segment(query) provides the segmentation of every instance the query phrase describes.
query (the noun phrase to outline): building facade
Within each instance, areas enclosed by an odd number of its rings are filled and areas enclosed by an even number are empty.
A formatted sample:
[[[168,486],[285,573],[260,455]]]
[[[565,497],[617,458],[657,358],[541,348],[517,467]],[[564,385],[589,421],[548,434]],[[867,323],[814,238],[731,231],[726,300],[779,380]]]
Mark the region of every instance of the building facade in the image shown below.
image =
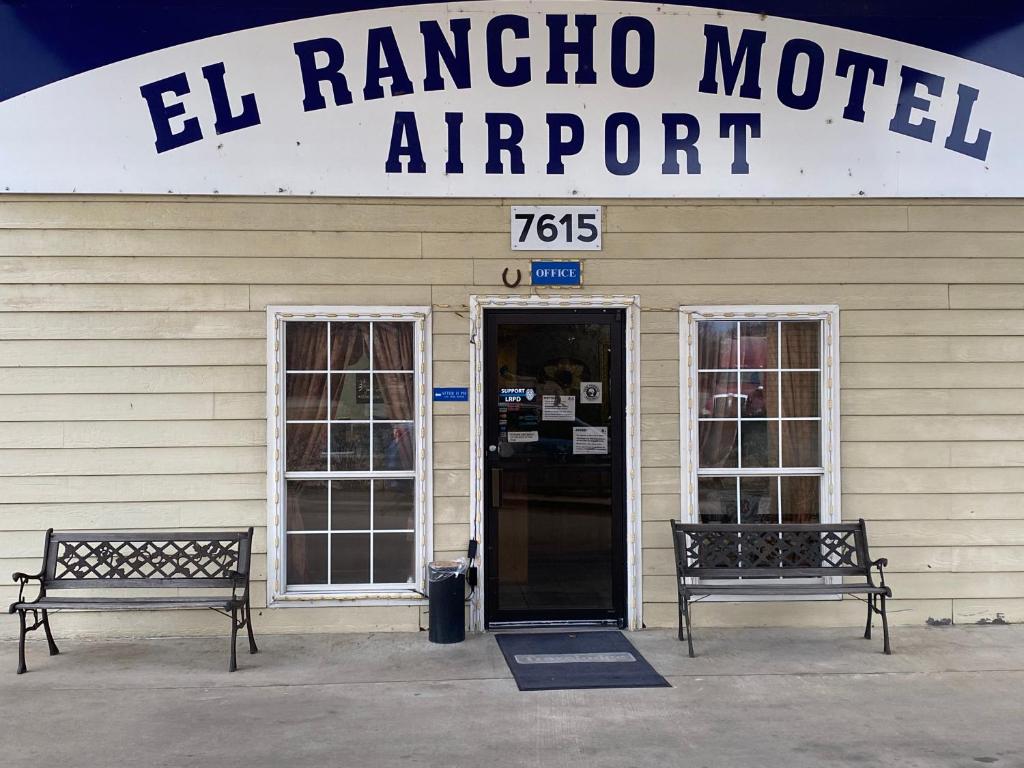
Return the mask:
[[[1024,61],[1006,52],[1020,21],[1003,12],[956,12],[966,41],[955,51],[935,30],[954,10],[898,25],[883,10],[852,11],[846,17],[746,14],[745,3],[468,3],[378,9],[328,1],[298,4],[287,19],[271,3],[255,3],[249,18],[223,9],[200,26],[169,22],[150,39],[116,37],[100,4],[69,8],[67,22],[109,25],[114,42],[106,60],[63,56],[64,71],[44,58],[28,41],[57,32],[32,10],[9,2],[3,34],[21,59],[0,100],[0,573],[36,570],[45,529],[255,529],[256,626],[260,632],[415,630],[427,626],[425,563],[466,556],[472,545],[480,581],[468,599],[467,621],[475,629],[536,622],[597,622],[639,628],[673,626],[677,614],[669,520],[759,522],[866,520],[873,555],[888,557],[896,624],[1014,622],[1024,618],[1024,412],[1016,396],[1024,369],[1024,208],[1015,145]],[[697,625],[859,625],[864,606],[855,600],[704,602],[693,612]],[[61,631],[100,634],[200,634],[223,627],[202,612],[63,614]],[[0,599],[17,591],[4,574]]]

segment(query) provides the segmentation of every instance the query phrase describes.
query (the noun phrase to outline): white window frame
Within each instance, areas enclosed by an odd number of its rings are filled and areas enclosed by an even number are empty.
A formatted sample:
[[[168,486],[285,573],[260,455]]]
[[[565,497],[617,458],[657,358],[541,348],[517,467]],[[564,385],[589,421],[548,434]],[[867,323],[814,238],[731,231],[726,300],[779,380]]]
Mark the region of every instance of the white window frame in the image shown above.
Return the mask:
[[[823,378],[821,396],[821,451],[823,472],[822,479],[820,520],[823,525],[841,522],[839,372],[839,307],[835,305],[813,305],[809,306],[680,306],[680,376],[681,522],[699,523],[697,489],[698,467],[697,339],[696,326],[697,321],[751,321],[822,320],[821,349],[821,363]],[[786,600],[833,600],[842,597],[830,595],[804,597],[735,595],[731,596],[709,596],[706,600],[732,602]],[[837,577],[826,577],[826,582],[842,581]],[[787,469],[781,468],[774,474],[785,475]],[[793,579],[794,584],[804,580]],[[807,580],[812,583],[822,580]]]
[[[267,603],[269,607],[324,605],[419,605],[425,602],[426,585],[426,564],[433,556],[431,396],[431,308],[426,306],[267,306]],[[302,585],[289,588],[286,581],[284,435],[285,424],[284,326],[287,321],[366,322],[411,321],[414,325],[414,386],[416,410],[414,421],[416,456],[414,466],[417,487],[415,517],[416,552],[415,565],[417,577],[414,583],[399,585]]]

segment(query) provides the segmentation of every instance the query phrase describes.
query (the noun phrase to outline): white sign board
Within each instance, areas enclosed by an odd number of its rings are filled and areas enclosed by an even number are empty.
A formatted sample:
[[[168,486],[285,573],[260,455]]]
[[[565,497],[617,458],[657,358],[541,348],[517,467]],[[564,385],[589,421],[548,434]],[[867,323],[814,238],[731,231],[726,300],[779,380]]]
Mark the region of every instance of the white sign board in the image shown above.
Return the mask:
[[[601,206],[511,206],[511,250],[542,251],[601,251]]]
[[[0,102],[0,192],[375,196],[604,198],[1024,196],[1024,156],[1019,143],[1024,117],[1024,77],[971,55],[1014,33],[1015,17],[980,37],[940,50],[899,41],[900,23],[875,33],[758,13],[650,2],[480,0],[372,8],[373,1],[284,21],[246,24],[245,4],[237,4],[238,30],[203,34],[202,8],[187,10],[199,30],[189,42],[145,48],[149,28],[136,29],[142,53],[41,83]],[[555,244],[584,248],[587,222],[555,216]],[[45,44],[28,24],[20,50],[34,51]],[[934,17],[917,19],[947,28],[946,38],[958,36],[955,22]],[[539,219],[526,235],[533,248],[545,247]],[[105,42],[83,32],[78,45],[98,48]],[[17,13],[2,22],[17,30]],[[60,63],[56,52],[40,68]]]

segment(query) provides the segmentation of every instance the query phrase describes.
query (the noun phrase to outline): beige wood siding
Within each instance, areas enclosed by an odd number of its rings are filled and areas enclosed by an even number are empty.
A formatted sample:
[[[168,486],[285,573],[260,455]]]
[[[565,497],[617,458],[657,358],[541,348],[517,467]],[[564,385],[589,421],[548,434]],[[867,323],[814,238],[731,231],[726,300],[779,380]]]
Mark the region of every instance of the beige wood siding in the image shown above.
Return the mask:
[[[265,309],[268,304],[373,304],[434,305],[433,378],[437,387],[469,384],[468,297],[503,292],[502,269],[529,269],[529,255],[509,251],[509,201],[394,201],[0,196],[0,604],[15,597],[9,573],[37,567],[44,528],[212,528],[257,526],[254,593],[261,606],[265,596]],[[831,304],[840,305],[843,517],[867,519],[875,555],[889,557],[896,623],[1024,621],[1024,203],[951,201],[653,202],[604,202],[604,251],[585,254],[586,294],[640,294],[644,623],[663,627],[676,621],[668,520],[679,515],[678,304]],[[468,542],[469,414],[466,403],[437,403],[434,408],[434,542],[437,556],[460,555]],[[425,619],[419,605],[264,609],[256,619],[257,632],[416,629]],[[775,604],[702,604],[694,610],[698,625],[860,624],[864,605],[846,601]],[[63,614],[57,621],[60,633],[220,633],[224,621],[211,614]],[[0,622],[0,636],[13,636],[16,622]]]

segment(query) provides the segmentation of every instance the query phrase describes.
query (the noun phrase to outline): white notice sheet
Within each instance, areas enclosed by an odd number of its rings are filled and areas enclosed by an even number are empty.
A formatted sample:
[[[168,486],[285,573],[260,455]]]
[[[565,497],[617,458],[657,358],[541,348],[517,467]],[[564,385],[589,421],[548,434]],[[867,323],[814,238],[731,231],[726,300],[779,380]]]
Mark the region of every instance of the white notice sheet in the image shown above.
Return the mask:
[[[542,404],[542,420],[547,421],[575,421],[576,396],[543,395]]]
[[[608,427],[573,427],[573,454],[584,455],[603,455],[608,454]]]

